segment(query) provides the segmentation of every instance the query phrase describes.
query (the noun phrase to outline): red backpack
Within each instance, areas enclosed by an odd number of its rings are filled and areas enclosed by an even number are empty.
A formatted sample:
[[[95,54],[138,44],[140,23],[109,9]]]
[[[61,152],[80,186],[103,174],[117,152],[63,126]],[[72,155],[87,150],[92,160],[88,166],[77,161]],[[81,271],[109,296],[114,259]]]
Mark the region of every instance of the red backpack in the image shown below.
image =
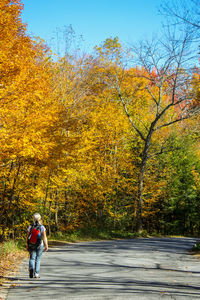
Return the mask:
[[[37,224],[33,224],[30,229],[30,231],[28,239],[28,249],[31,250],[35,250],[41,245],[42,239],[41,229],[41,225]]]

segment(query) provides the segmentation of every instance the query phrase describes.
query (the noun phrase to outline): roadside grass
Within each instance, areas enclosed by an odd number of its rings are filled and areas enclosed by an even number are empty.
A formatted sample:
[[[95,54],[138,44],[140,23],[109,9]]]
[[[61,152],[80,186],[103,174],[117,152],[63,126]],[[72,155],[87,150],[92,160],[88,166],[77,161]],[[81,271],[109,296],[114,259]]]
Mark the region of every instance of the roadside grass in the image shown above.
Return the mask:
[[[86,229],[88,228],[84,229],[81,229],[73,232],[63,233],[59,231],[51,235],[49,238],[50,244],[52,240],[53,241],[57,240],[58,241],[69,242],[90,241],[106,240],[119,239],[128,239],[140,237],[149,237],[148,232],[144,231],[140,233],[129,232],[125,231],[115,230],[107,231],[109,230],[101,230],[97,228],[92,228]]]

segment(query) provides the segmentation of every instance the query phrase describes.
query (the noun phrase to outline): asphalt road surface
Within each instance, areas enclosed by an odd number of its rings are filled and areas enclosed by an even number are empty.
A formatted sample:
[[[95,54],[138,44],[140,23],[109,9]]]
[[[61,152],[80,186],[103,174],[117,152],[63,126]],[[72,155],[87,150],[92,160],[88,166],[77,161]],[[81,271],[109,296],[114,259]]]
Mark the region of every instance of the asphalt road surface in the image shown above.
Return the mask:
[[[148,300],[155,299],[179,299],[187,300],[200,299],[200,260],[188,252],[197,240],[190,238],[140,238],[140,239],[88,242],[72,244],[51,248],[48,252],[43,254],[41,265],[40,279],[29,279],[28,274],[28,260],[26,259],[22,265],[21,272],[14,282],[13,287],[9,289],[7,300],[52,299],[68,300],[113,299],[144,299]]]

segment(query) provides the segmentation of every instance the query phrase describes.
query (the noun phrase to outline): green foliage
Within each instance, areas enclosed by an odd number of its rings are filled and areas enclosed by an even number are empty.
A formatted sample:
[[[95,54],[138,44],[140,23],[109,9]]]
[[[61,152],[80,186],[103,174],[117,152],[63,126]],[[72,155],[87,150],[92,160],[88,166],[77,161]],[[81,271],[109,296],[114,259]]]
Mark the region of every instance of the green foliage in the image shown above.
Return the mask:
[[[159,157],[160,168],[166,169],[165,170],[164,178],[166,182],[166,185],[163,189],[163,196],[161,204],[161,209],[159,215],[160,219],[159,221],[161,228],[161,232],[169,234],[193,234],[198,232],[200,224],[199,217],[199,211],[200,207],[199,200],[199,193],[196,180],[194,174],[194,172],[200,173],[200,167],[198,158],[194,150],[195,146],[190,137],[186,136],[182,138],[174,134],[173,133],[168,141],[167,149],[168,149],[166,153]]]
[[[63,241],[73,242],[82,241],[103,240],[118,239],[124,239],[140,237],[148,237],[148,232],[144,231],[140,233],[135,233],[130,231],[116,230],[112,230],[104,229],[104,230],[97,228],[99,227],[95,227],[89,228],[91,227],[85,227],[85,228],[78,230],[67,233],[69,234],[64,234],[60,232],[55,234],[51,236],[50,245],[52,240]]]

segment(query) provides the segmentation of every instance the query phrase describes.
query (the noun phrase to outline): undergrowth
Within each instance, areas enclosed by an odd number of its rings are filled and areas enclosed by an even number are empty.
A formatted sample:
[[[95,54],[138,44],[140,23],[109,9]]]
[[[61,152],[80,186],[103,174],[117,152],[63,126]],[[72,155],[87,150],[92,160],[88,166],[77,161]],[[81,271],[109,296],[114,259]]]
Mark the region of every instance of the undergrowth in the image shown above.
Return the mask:
[[[73,232],[63,233],[59,231],[53,234],[49,237],[51,239],[64,241],[71,242],[82,241],[103,240],[121,239],[125,239],[141,237],[146,237],[148,236],[147,232],[144,231],[140,233],[128,232],[117,230],[110,230],[112,231],[104,230],[100,230],[96,228],[91,228],[87,229],[83,229],[77,230]]]

